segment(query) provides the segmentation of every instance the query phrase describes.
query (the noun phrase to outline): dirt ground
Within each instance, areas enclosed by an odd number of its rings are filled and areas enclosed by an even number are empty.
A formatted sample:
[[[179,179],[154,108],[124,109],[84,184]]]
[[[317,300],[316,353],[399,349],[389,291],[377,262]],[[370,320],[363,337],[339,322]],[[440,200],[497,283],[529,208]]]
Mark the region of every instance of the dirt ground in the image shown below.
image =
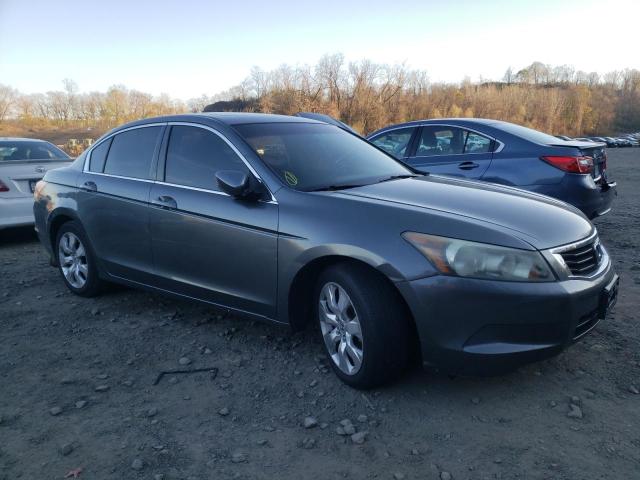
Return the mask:
[[[328,368],[314,332],[291,335],[287,329],[219,315],[208,307],[123,288],[94,299],[82,299],[69,294],[30,230],[0,231],[0,480],[61,479],[75,472],[80,479],[268,479],[272,478],[487,479],[640,479],[640,231],[640,148],[609,152],[610,176],[618,181],[619,195],[612,212],[595,223],[621,277],[621,294],[613,315],[580,342],[554,359],[526,367],[510,375],[494,378],[453,378],[415,368],[393,386],[365,393],[345,387]],[[368,432],[360,445],[336,431],[347,418],[357,432]],[[203,373],[166,375],[153,385],[161,370],[211,368]],[[313,417],[318,424],[305,429],[305,417]]]

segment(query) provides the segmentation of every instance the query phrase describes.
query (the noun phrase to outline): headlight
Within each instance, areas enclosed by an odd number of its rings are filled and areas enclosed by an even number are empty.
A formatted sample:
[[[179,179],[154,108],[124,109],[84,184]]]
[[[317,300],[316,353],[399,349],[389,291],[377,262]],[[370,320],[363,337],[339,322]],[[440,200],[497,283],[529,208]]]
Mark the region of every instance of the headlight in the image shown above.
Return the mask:
[[[443,274],[472,278],[527,282],[547,282],[556,280],[554,276],[540,252],[523,250],[455,239],[413,232],[405,232],[401,236],[416,248]]]

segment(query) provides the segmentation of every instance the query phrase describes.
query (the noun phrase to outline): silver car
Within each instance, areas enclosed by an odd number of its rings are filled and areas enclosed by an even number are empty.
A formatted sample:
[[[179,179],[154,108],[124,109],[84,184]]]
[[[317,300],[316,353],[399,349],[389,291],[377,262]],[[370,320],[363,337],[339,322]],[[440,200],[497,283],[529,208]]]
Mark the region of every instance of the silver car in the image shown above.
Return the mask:
[[[48,170],[69,165],[71,159],[66,153],[51,143],[41,140],[22,138],[14,138],[0,137],[0,229],[34,224],[33,207],[33,194],[36,184]]]

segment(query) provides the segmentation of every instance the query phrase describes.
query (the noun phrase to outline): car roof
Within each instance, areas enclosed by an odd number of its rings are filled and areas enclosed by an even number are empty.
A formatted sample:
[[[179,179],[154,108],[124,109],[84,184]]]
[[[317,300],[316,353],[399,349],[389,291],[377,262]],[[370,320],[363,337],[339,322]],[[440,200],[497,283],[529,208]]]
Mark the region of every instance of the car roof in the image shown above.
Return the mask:
[[[207,112],[198,115],[208,116],[229,125],[261,123],[325,123],[313,119],[294,116],[274,114],[239,112]]]
[[[242,112],[203,112],[201,113],[195,113],[161,116],[142,119],[119,126],[114,131],[138,125],[176,121],[218,124],[224,124],[229,126],[245,124],[266,123],[308,123],[323,124],[325,123],[306,118],[285,115]]]
[[[390,125],[371,133],[367,136],[368,138],[386,131],[400,128],[434,124],[450,124],[454,126],[463,126],[472,127],[475,125],[489,125],[498,126],[501,124],[506,124],[510,123],[499,120],[482,118],[438,118],[436,119],[426,119]]]

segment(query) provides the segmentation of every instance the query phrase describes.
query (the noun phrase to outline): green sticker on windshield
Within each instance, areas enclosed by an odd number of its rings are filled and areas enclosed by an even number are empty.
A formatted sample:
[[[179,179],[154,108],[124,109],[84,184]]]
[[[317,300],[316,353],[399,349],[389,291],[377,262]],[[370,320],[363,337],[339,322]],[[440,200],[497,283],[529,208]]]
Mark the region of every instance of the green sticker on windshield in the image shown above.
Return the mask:
[[[294,186],[298,184],[298,180],[297,178],[292,172],[288,171],[284,171],[285,180],[286,180],[288,184]]]

